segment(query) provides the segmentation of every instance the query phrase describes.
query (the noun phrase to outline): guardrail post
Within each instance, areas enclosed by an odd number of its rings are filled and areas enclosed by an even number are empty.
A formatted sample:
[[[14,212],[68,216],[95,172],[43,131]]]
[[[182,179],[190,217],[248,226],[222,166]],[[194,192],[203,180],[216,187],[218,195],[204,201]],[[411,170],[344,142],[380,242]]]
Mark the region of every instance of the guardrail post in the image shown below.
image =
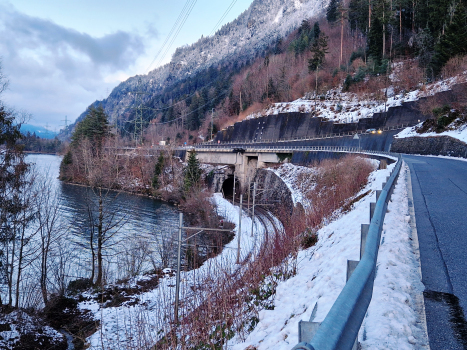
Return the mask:
[[[376,201],[378,201],[379,197],[380,196],[382,191],[380,190],[376,190]],[[383,187],[384,189],[384,186]]]
[[[366,242],[370,226],[369,224],[361,224],[361,236],[360,255],[360,260],[364,254]]]
[[[370,223],[371,221],[371,220],[373,216],[376,206],[376,203],[375,202],[371,202],[370,205]]]
[[[356,268],[359,262],[360,261],[347,260],[347,266],[346,283],[350,278],[350,277]],[[357,337],[354,342],[353,347],[352,345],[352,350],[357,350],[358,348],[358,337]]]
[[[346,282],[347,282],[357,266],[359,262],[360,261],[348,260],[347,261],[347,265]]]
[[[313,308],[309,321],[299,321],[299,326],[298,324],[299,330],[298,334],[299,338],[299,343],[306,342],[306,343],[311,341],[311,340],[314,336],[320,325],[320,322],[313,322],[317,312],[317,302],[316,302]],[[302,348],[293,348],[296,349],[304,349]]]

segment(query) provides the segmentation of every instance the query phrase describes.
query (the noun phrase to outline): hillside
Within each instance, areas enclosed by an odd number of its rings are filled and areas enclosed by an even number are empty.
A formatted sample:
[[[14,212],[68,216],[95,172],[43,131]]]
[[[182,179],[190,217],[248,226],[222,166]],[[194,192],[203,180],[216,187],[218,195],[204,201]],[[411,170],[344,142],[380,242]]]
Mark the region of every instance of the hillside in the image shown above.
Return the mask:
[[[236,62],[246,62],[261,54],[269,45],[293,30],[305,19],[322,14],[328,0],[315,1],[311,0],[297,0],[293,1],[281,0],[254,0],[249,9],[244,12],[234,21],[225,25],[212,36],[199,39],[196,43],[189,46],[178,48],[172,58],[171,62],[148,73],[132,77],[115,87],[107,98],[101,101],[96,101],[92,104],[102,104],[112,122],[123,119],[128,119],[132,112],[131,108],[135,102],[135,96],[131,92],[139,90],[148,94],[142,96],[145,104],[152,100],[158,95],[168,90],[182,80],[212,68],[232,66]],[[77,120],[83,119],[84,112]],[[203,86],[194,86],[195,90]],[[210,84],[206,80],[204,84]]]
[[[260,111],[274,103],[283,102],[282,107],[301,97],[314,100],[308,108],[332,94],[331,120],[336,111],[343,116],[347,110],[340,102],[346,104],[350,93],[355,106],[344,120],[351,121],[355,119],[352,114],[369,116],[381,106],[387,107],[388,98],[404,96],[423,88],[424,84],[455,76],[465,64],[461,57],[467,53],[465,46],[467,27],[462,18],[465,13],[465,5],[462,1],[454,7],[447,2],[431,0],[416,4],[387,2],[383,0],[365,1],[360,0],[332,1],[309,1],[257,0],[234,21],[224,26],[212,36],[200,38],[196,43],[177,49],[170,63],[147,74],[133,77],[118,85],[106,99],[92,103],[102,105],[116,129],[132,144],[154,144],[160,141],[191,144],[208,139],[219,130],[242,120],[249,114]],[[322,110],[313,115],[327,117],[328,113]],[[266,114],[278,109],[273,106],[261,114]],[[363,100],[363,108],[358,107]],[[85,111],[78,120],[84,118]]]

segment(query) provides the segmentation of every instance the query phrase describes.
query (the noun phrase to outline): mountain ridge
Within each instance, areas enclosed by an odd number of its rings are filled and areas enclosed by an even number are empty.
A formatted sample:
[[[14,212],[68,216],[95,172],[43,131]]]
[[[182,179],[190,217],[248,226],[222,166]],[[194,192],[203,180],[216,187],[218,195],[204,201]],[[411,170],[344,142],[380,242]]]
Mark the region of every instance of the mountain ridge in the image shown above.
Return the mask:
[[[142,103],[145,104],[166,88],[205,69],[215,66],[221,66],[227,62],[233,62],[250,59],[273,43],[279,38],[283,37],[298,27],[303,20],[311,17],[315,17],[323,14],[329,0],[314,1],[310,0],[254,0],[248,9],[241,13],[237,19],[224,25],[212,36],[202,37],[195,43],[177,48],[170,62],[151,71],[147,74],[136,75],[117,85],[106,99],[94,101],[90,106],[101,104],[110,118],[110,123],[115,123],[123,118],[128,118],[132,112],[131,108],[135,105],[135,95],[131,92],[140,91],[145,93],[142,98]],[[83,119],[86,114],[85,110],[78,118],[75,123]]]

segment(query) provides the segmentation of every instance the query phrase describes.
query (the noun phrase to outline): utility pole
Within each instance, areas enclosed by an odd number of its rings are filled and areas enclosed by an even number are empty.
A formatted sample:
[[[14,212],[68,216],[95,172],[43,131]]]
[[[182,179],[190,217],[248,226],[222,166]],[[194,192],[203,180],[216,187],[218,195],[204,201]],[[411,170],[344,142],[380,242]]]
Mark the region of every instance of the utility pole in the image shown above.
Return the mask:
[[[141,96],[150,93],[142,91],[142,81],[139,76],[137,86],[137,90],[132,92],[135,94],[135,106],[137,107],[132,107],[132,109],[135,109],[135,120],[134,118],[135,125],[133,134],[135,142],[135,147],[137,147],[139,142],[141,145],[143,142],[143,109],[149,109],[142,106],[143,101]]]
[[[181,249],[182,243],[187,241],[191,238],[195,236],[204,231],[212,231],[233,232],[229,229],[202,228],[198,227],[183,227],[183,213],[180,212],[179,215],[178,238],[177,261],[176,284],[175,296],[174,317],[174,321],[175,327],[178,327],[179,319],[179,305],[180,283],[181,257]],[[182,241],[182,229],[189,230],[199,230],[198,232],[186,238]],[[240,222],[239,226],[242,224]]]
[[[242,93],[240,90],[240,102],[239,115],[242,111]]]
[[[47,122],[45,128],[46,130],[45,135],[47,139],[48,133],[48,124]]]
[[[234,171],[233,189],[233,198],[232,203],[234,206],[235,198],[235,191],[236,189],[235,190],[236,185],[235,187],[236,183],[236,176]]]
[[[247,208],[248,212],[250,208],[250,204],[251,188],[251,184],[250,177],[248,177],[248,199]]]
[[[253,199],[252,214],[252,218],[251,233],[251,237],[253,237],[254,218],[255,214],[255,206],[256,188],[256,182],[254,183],[253,194]]]
[[[212,108],[211,121],[211,141],[213,138],[213,116],[214,108]]]
[[[174,320],[176,327],[178,324],[178,320],[179,298],[180,277],[181,257],[181,251],[182,235],[183,213],[179,213],[179,222],[178,241],[177,262],[176,286],[175,304],[174,315]]]
[[[241,238],[241,231],[242,213],[242,203],[243,197],[241,193],[240,196],[239,215],[238,235],[237,254],[237,259],[236,263],[239,264],[240,262],[240,256]]]

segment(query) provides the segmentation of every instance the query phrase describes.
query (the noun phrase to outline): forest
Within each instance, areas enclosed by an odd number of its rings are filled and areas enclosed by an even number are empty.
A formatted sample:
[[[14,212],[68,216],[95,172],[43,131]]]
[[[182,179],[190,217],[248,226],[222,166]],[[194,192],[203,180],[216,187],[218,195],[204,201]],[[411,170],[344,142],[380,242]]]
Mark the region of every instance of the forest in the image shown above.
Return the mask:
[[[167,87],[150,98],[139,111],[141,115],[145,132],[139,141],[153,144],[161,140],[179,144],[184,142],[193,143],[208,139],[219,130],[272,103],[291,101],[304,96],[308,91],[318,95],[328,90],[341,88],[346,91],[368,94],[388,85],[388,78],[397,65],[405,70],[395,89],[409,91],[421,84],[434,81],[453,73],[452,69],[443,71],[450,60],[466,54],[465,42],[467,38],[466,3],[462,1],[353,0],[347,1],[330,0],[325,17],[304,19],[299,27],[287,36],[278,38],[264,50],[258,51],[249,58],[223,60],[219,65],[210,67],[179,81],[167,83]],[[121,134],[133,138],[136,124],[121,122],[119,129]],[[122,117],[127,120],[137,120],[138,110],[134,109]]]

